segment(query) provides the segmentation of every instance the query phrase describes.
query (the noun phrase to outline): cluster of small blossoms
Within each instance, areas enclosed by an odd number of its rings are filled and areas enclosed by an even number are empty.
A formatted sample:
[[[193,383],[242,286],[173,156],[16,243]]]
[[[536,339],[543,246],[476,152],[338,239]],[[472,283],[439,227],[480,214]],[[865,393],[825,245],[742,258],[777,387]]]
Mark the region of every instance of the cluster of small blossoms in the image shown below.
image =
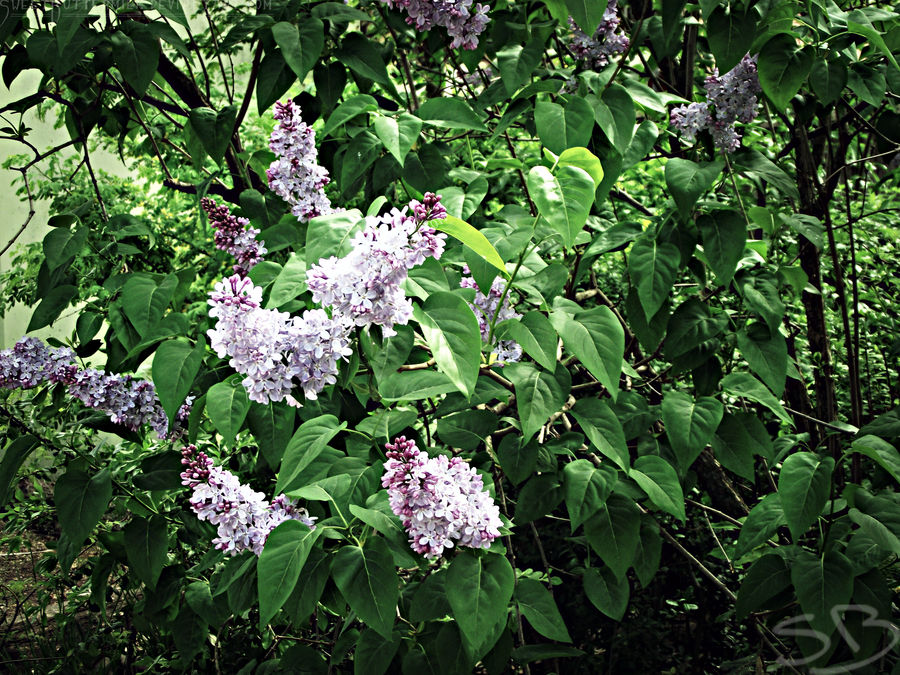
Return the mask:
[[[291,206],[291,213],[302,222],[318,216],[335,212],[323,189],[330,180],[327,170],[316,162],[318,155],[315,143],[315,132],[302,120],[300,108],[291,99],[284,103],[275,103],[274,117],[278,122],[270,138],[269,148],[278,156],[267,170],[269,187]]]
[[[190,412],[193,397],[189,397],[176,414],[176,426],[170,434],[167,417],[160,403],[153,384],[144,380],[135,379],[128,375],[109,374],[92,368],[81,369],[73,363],[75,356],[73,351],[67,347],[49,348],[37,338],[26,337],[19,340],[13,348],[0,351],[0,386],[7,388],[33,388],[44,382],[65,384],[69,393],[88,407],[104,412],[114,422],[135,431],[146,424],[155,430],[159,438],[178,435]]]
[[[426,31],[435,26],[444,27],[452,39],[451,48],[475,49],[478,45],[478,37],[484,30],[490,20],[488,14],[490,7],[481,3],[473,4],[473,0],[380,0],[391,8],[405,9],[407,15],[406,22],[420,31]]]
[[[438,558],[446,548],[456,545],[474,548],[487,548],[498,535],[501,522],[498,508],[484,487],[481,477],[462,458],[441,456],[431,458],[417,448],[414,441],[401,437],[385,446],[388,451],[382,483],[388,492],[391,509],[401,520],[408,533],[411,549],[427,558]]]
[[[522,356],[522,347],[513,340],[498,340],[491,336],[491,323],[498,324],[502,321],[509,319],[517,319],[522,316],[511,308],[509,293],[500,303],[507,284],[499,277],[495,278],[487,296],[479,289],[474,279],[470,276],[464,276],[459,283],[462,288],[475,288],[476,292],[473,302],[469,304],[478,320],[483,343],[493,342],[489,346],[495,358],[495,363],[501,366],[519,361]],[[465,265],[464,272],[469,275],[469,268]]]
[[[716,147],[724,152],[731,153],[739,147],[741,136],[735,129],[736,122],[747,123],[752,122],[758,114],[758,95],[761,90],[758,79],[755,56],[746,55],[739,64],[722,77],[716,68],[714,74],[706,78],[705,85],[708,101],[679,106],[672,111],[670,118],[672,126],[688,143],[693,143],[701,130],[706,129],[711,133]]]
[[[609,0],[602,20],[593,35],[589,36],[577,25],[573,18],[569,16],[569,25],[573,32],[572,50],[576,57],[589,63],[596,68],[602,68],[609,64],[611,57],[625,52],[629,44],[629,38],[619,30],[620,19],[618,15],[617,0]]]
[[[311,529],[315,529],[315,517],[310,517],[306,509],[298,507],[295,501],[282,494],[270,502],[260,493],[241,483],[235,475],[220,467],[215,466],[210,458],[193,445],[188,445],[182,451],[182,464],[186,468],[181,474],[182,484],[191,488],[193,492],[190,503],[198,518],[217,526],[217,536],[213,541],[214,546],[229,555],[234,556],[248,549],[260,556],[268,535],[281,523],[291,519],[300,521]]]
[[[412,306],[401,287],[410,269],[423,263],[427,257],[441,258],[447,236],[424,224],[430,221],[446,218],[446,210],[440,203],[440,196],[427,192],[422,202],[414,201],[401,210],[395,209],[383,216],[367,218],[364,229],[354,237],[351,243],[351,252],[342,258],[332,257],[321,260],[307,271],[307,281],[314,301],[331,308],[334,316],[346,317],[347,322],[359,326],[379,325],[385,337],[394,335],[393,325],[407,323],[412,314]]]
[[[295,377],[299,381],[306,398],[312,400],[327,385],[336,381],[338,359],[351,355],[349,344],[349,326],[339,318],[332,319],[321,309],[305,311],[301,317],[292,317],[286,312],[261,308],[262,289],[246,278],[236,275],[218,282],[210,296],[210,316],[218,319],[216,326],[208,331],[213,350],[222,358],[228,357],[230,366],[245,377],[243,384],[251,400],[263,403],[285,400],[294,407],[301,405],[291,395]]]
[[[250,227],[247,219],[234,216],[227,207],[217,205],[213,200],[204,197],[201,201],[201,206],[206,212],[212,226],[215,230],[214,240],[217,248],[230,254],[237,260],[232,269],[239,274],[245,275],[260,261],[267,251],[263,241],[257,241],[256,236],[261,232],[257,229]]]

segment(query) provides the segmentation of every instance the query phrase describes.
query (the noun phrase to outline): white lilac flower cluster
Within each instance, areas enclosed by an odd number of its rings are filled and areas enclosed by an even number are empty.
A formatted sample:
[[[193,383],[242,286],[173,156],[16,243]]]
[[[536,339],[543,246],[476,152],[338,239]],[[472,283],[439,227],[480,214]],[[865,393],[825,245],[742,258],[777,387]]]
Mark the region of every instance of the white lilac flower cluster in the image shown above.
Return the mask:
[[[473,0],[379,0],[391,8],[405,9],[407,13],[406,22],[420,31],[426,31],[435,26],[444,27],[452,39],[451,48],[475,49],[478,45],[478,37],[484,30],[490,20],[488,14],[490,7],[482,3],[473,4]]]
[[[268,535],[281,523],[291,519],[298,520],[314,530],[316,518],[310,516],[305,508],[298,507],[296,502],[283,494],[268,502],[262,494],[241,483],[233,473],[214,465],[211,459],[194,445],[188,445],[182,451],[182,463],[186,468],[181,474],[182,484],[193,489],[190,505],[201,521],[208,521],[217,527],[217,536],[212,543],[228,555],[234,556],[248,549],[260,556]]]
[[[731,153],[739,147],[741,138],[735,127],[736,122],[751,123],[758,115],[757,96],[761,90],[758,79],[755,56],[745,55],[739,64],[722,77],[716,68],[713,75],[706,78],[705,85],[707,101],[678,106],[671,113],[670,120],[673,128],[689,143],[693,143],[698,133],[706,128],[711,134],[716,147],[724,152]]]
[[[81,369],[73,363],[76,354],[67,347],[49,348],[37,338],[26,337],[19,340],[13,348],[0,351],[0,386],[7,388],[33,388],[44,382],[65,384],[70,395],[78,399],[86,406],[106,413],[113,422],[135,431],[145,425],[151,426],[159,438],[179,436],[190,411],[194,397],[188,397],[177,413],[174,428],[170,431],[167,417],[160,403],[153,384],[144,380],[135,379],[128,375],[109,374],[92,368]]]
[[[601,22],[592,35],[587,35],[576,23],[573,18],[569,16],[569,26],[573,31],[572,50],[576,57],[589,63],[596,68],[602,68],[609,64],[611,57],[625,52],[629,44],[629,39],[619,28],[620,21],[617,8],[617,0],[609,0]]]
[[[240,218],[232,215],[227,207],[218,205],[211,199],[204,197],[201,201],[201,206],[206,212],[211,225],[215,230],[214,240],[217,248],[226,251],[236,259],[233,269],[237,274],[246,275],[258,263],[267,252],[263,241],[257,241],[256,237],[260,232],[257,228],[248,227],[249,221],[245,218]]]
[[[278,157],[267,170],[269,187],[291,206],[291,213],[302,222],[318,216],[335,212],[323,189],[330,180],[327,170],[318,164],[318,155],[315,143],[315,132],[302,120],[300,108],[291,99],[284,103],[275,103],[274,117],[278,122],[271,135],[269,147]]]
[[[468,463],[457,457],[449,458],[445,456],[431,457],[417,448],[414,441],[399,436],[392,444],[385,444],[388,451],[382,483],[388,492],[391,509],[401,520],[409,535],[411,549],[427,558],[438,558],[446,548],[456,545],[474,548],[488,548],[493,540],[499,536],[501,523],[498,507],[484,487],[482,479]]]
[[[479,289],[474,279],[470,276],[464,276],[459,283],[462,288],[475,288],[476,292],[473,302],[469,304],[478,319],[482,340],[486,344],[490,341],[489,345],[494,362],[500,366],[519,361],[522,356],[522,348],[515,340],[497,340],[491,333],[491,324],[497,325],[502,321],[509,319],[517,319],[522,316],[512,308],[509,294],[500,302],[507,284],[499,277],[495,278],[487,296]],[[465,275],[470,273],[468,266],[464,266]]]
[[[342,258],[332,257],[321,260],[307,271],[307,281],[314,301],[331,308],[334,316],[346,317],[347,321],[357,326],[379,325],[385,337],[395,334],[394,325],[407,323],[412,314],[412,305],[401,287],[410,269],[423,263],[427,257],[440,258],[444,248],[446,236],[423,224],[429,221],[446,218],[446,211],[437,195],[427,192],[422,202],[414,201],[402,210],[394,209],[389,213],[378,217],[367,217],[364,229],[352,239],[349,253]]]

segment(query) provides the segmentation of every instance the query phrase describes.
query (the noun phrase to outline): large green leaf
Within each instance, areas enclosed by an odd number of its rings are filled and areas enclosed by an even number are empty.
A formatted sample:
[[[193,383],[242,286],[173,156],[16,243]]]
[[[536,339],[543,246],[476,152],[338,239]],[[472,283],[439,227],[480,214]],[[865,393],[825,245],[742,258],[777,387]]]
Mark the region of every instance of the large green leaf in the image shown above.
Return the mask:
[[[511,339],[516,341],[522,348],[525,353],[547,370],[554,371],[556,366],[557,334],[552,325],[545,315],[537,311],[531,311],[520,318],[507,320],[497,325],[497,336],[502,339]]]
[[[54,499],[61,528],[72,544],[79,546],[93,530],[105,512],[112,496],[112,487],[109,469],[104,469],[92,476],[81,469],[71,465],[68,470],[57,480],[54,490]]]
[[[340,47],[335,53],[335,57],[343,64],[347,66],[361,76],[382,85],[395,99],[399,98],[397,91],[389,75],[381,53],[380,45],[356,32],[344,34],[341,40]]]
[[[159,284],[150,275],[136,274],[130,277],[123,287],[119,302],[126,316],[137,331],[142,337],[149,334],[156,326],[174,296],[179,283],[178,277],[175,273],[167,275]]]
[[[442,128],[481,131],[488,131],[481,118],[470,105],[461,99],[452,97],[430,98],[422,104],[416,112],[417,116],[421,118],[425,124]]]
[[[777,531],[779,527],[785,524],[784,513],[781,503],[781,499],[779,493],[771,493],[766,496],[753,507],[742,524],[735,552],[735,557],[740,557],[769,540]]]
[[[257,568],[258,591],[260,614],[260,629],[263,630],[290,597],[295,587],[312,548],[318,538],[324,531],[320,528],[310,530],[308,526],[296,520],[287,520],[272,530],[265,542],[263,550],[259,557]]]
[[[250,401],[246,391],[239,381],[234,379],[217,383],[210,388],[206,395],[206,410],[215,428],[223,438],[226,444],[231,444],[235,439],[244,421],[250,406]]]
[[[716,65],[720,73],[725,74],[740,62],[744,55],[748,53],[753,43],[756,32],[757,12],[755,8],[749,7],[740,12],[733,6],[729,12],[724,6],[718,6],[707,19],[707,34],[711,50],[716,60]]]
[[[774,453],[772,441],[765,427],[758,417],[751,413],[739,412],[737,413],[726,413],[721,422],[712,441],[713,449],[718,460],[729,470],[751,481],[754,479],[754,455],[759,455],[772,462]]]
[[[379,391],[382,400],[387,402],[402,401],[415,401],[442,395],[455,391],[457,387],[444,373],[432,370],[400,371],[387,376],[380,382]]]
[[[618,622],[622,620],[628,604],[630,593],[630,589],[627,576],[616,577],[608,567],[599,568],[591,567],[584,570],[583,585],[585,594],[594,606],[609,617]]]
[[[538,165],[532,168],[528,174],[527,181],[529,192],[540,214],[561,237],[565,247],[570,248],[585,224],[594,200],[595,191],[593,178],[584,170],[576,166],[570,165],[559,167],[555,176],[547,167]]]
[[[599,187],[603,180],[604,176],[604,172],[600,160],[592,153],[584,147],[569,147],[560,154],[557,160],[558,166],[573,166],[581,168],[591,176],[594,182],[595,188]]]
[[[564,0],[567,9],[569,14],[581,30],[589,36],[593,35],[603,19],[606,7],[602,2],[598,2],[594,0]]]
[[[815,523],[827,501],[830,493],[831,477],[834,466],[834,459],[830,457],[821,458],[812,452],[797,452],[784,459],[778,481],[778,488],[785,519],[794,539],[798,539]]]
[[[450,292],[436,292],[431,294],[423,304],[414,307],[413,316],[418,322],[438,368],[447,375],[462,393],[468,397],[473,393],[480,367],[482,339],[477,319],[466,301],[460,296]]]
[[[788,357],[786,339],[777,331],[772,331],[763,323],[751,323],[740,330],[737,334],[738,347],[746,359],[749,366],[764,382],[776,396],[781,396],[784,390],[787,375]]]
[[[724,413],[723,405],[716,399],[709,397],[693,398],[685,392],[670,390],[663,398],[661,409],[667,435],[682,472],[686,472],[703,450],[711,441]]]
[[[792,425],[792,420],[779,401],[766,387],[749,373],[739,372],[734,372],[722,379],[721,384],[722,389],[734,395],[743,397],[757,402],[767,407],[787,424]]]
[[[31,332],[52,324],[77,294],[78,290],[75,286],[66,284],[55,287],[45,295],[32,314],[26,332]]]
[[[636,549],[633,564],[634,571],[642,587],[647,588],[659,569],[661,560],[662,542],[658,525],[654,518],[648,515],[644,515],[641,520],[639,539]]]
[[[68,261],[81,251],[87,242],[88,232],[88,227],[77,227],[73,230],[67,227],[54,227],[43,239],[43,250],[49,270],[53,271]]]
[[[577,459],[566,464],[563,474],[565,499],[573,531],[580,525],[595,514],[602,507],[610,493],[615,481],[615,473],[595,467],[588,459]]]
[[[171,426],[176,414],[188,395],[202,363],[206,345],[201,341],[194,347],[185,339],[180,338],[163,342],[155,352],[152,369],[152,378],[157,394]]]
[[[248,427],[253,435],[254,440],[258,445],[263,456],[270,467],[278,467],[281,461],[286,448],[292,436],[296,412],[296,408],[284,402],[264,404],[252,402],[247,417]]]
[[[877,436],[871,435],[865,435],[854,440],[852,444],[853,451],[860,453],[872,459],[884,469],[900,484],[900,455],[895,447]]]
[[[305,259],[296,253],[291,253],[278,275],[273,281],[266,308],[277,309],[294,300],[307,290],[307,263]]]
[[[485,643],[494,635],[496,626],[505,624],[509,602],[512,597],[515,582],[513,569],[505,556],[496,554],[480,555],[466,551],[456,555],[449,567],[446,584],[447,599],[469,654],[480,656]]]
[[[809,82],[819,102],[823,105],[827,105],[838,99],[847,83],[848,79],[848,71],[846,65],[835,59],[817,58],[813,64],[809,76]]]
[[[792,98],[800,89],[812,67],[815,57],[813,47],[800,47],[795,37],[789,33],[779,33],[774,36],[761,47],[758,59],[757,66],[760,85],[763,91],[779,111],[785,109]]]
[[[384,539],[377,537],[369,537],[362,547],[355,545],[344,546],[336,553],[332,566],[332,577],[341,593],[358,617],[368,627],[373,629],[386,639],[390,641],[399,595],[399,581],[394,569],[393,558]]]
[[[501,272],[507,278],[509,275],[502,259],[494,247],[482,233],[464,221],[448,214],[444,219],[430,221],[429,225],[435,229],[446,233],[455,238],[477,254],[484,260]]]
[[[296,480],[301,474],[322,452],[330,441],[343,429],[347,426],[346,422],[341,422],[333,415],[328,414],[315,417],[304,422],[296,431],[285,449],[276,483],[276,492],[285,492],[301,486],[296,484]]]
[[[21,466],[32,451],[39,447],[41,441],[30,433],[16,438],[4,447],[2,458],[0,462],[0,509],[6,504],[11,486]]]
[[[790,586],[791,582],[791,572],[783,558],[776,554],[766,554],[755,561],[744,577],[737,595],[735,610],[736,617],[740,619],[746,616],[751,612],[763,608],[768,602]]]
[[[422,120],[406,112],[402,112],[395,117],[377,115],[374,120],[373,126],[377,136],[387,150],[398,162],[402,166],[408,153],[418,138],[422,127]]]
[[[341,257],[349,252],[351,239],[364,225],[363,217],[360,211],[355,209],[316,217],[309,221],[306,239],[306,262],[308,268],[316,264],[322,259],[332,256]]]
[[[589,310],[577,312],[574,316],[562,310],[555,310],[550,315],[550,321],[563,341],[566,349],[576,356],[585,368],[605,387],[613,401],[617,399],[619,379],[624,361],[624,331],[622,325],[609,308],[604,305]]]
[[[513,42],[505,46],[497,52],[497,58],[501,79],[507,94],[511,96],[523,85],[527,83],[535,69],[540,63],[544,53],[544,44],[545,40],[542,36],[530,39],[524,46]]]
[[[628,474],[641,488],[658,508],[675,516],[681,521],[685,521],[685,502],[683,492],[675,468],[661,457],[654,455],[644,455],[637,459]]]
[[[559,104],[545,101],[538,101],[535,106],[535,122],[538,134],[543,145],[552,152],[560,156],[566,149],[587,146],[590,140],[594,122],[594,114],[589,104],[582,98],[578,96],[570,96],[564,106]]]
[[[377,101],[371,96],[367,94],[357,94],[348,97],[332,112],[322,129],[322,137],[327,136],[340,126],[362,114],[378,110]]]
[[[631,248],[628,255],[628,271],[647,321],[650,321],[663,305],[671,292],[680,266],[680,253],[676,245],[666,242],[657,242],[655,238],[645,236],[638,239]]]
[[[612,83],[605,89],[600,97],[593,95],[588,95],[587,100],[593,108],[595,120],[619,155],[624,156],[627,152],[634,134],[635,117],[635,109],[632,97],[626,88],[616,83]]]
[[[117,30],[110,35],[113,57],[118,68],[125,80],[140,97],[145,93],[156,72],[160,54],[160,47],[158,39],[147,27],[135,22],[127,22],[128,31]]]
[[[571,413],[589,439],[592,445],[604,455],[610,459],[620,468],[626,471],[630,468],[630,457],[622,425],[618,417],[606,401],[598,398],[582,398],[571,408]]]
[[[150,518],[134,518],[124,527],[124,542],[129,565],[143,582],[151,588],[155,587],[166,561],[168,549],[167,528],[165,518],[157,515]]]
[[[724,161],[719,159],[711,162],[700,164],[683,158],[671,158],[665,165],[665,180],[679,210],[683,215],[687,216],[701,195],[707,191],[720,174],[724,165]]]
[[[555,373],[551,373],[526,362],[508,364],[504,369],[504,374],[514,385],[516,396],[516,403],[521,423],[523,440],[527,441],[539,430],[552,414],[560,410],[568,397],[571,386],[571,377],[565,366],[558,365]]]
[[[238,111],[236,106],[230,105],[218,111],[205,107],[194,108],[190,111],[189,118],[190,124],[203,147],[213,161],[217,163],[223,159],[233,135]]]
[[[515,591],[515,597],[521,612],[536,631],[548,639],[564,642],[571,642],[571,638],[551,593],[543,584],[532,578],[522,577],[516,582]]]
[[[847,557],[834,548],[821,555],[801,550],[791,566],[791,577],[801,608],[807,616],[807,620],[811,627],[825,635],[831,635],[840,616],[839,606],[848,604],[853,592],[854,580],[853,567]]]
[[[705,254],[710,266],[716,275],[717,283],[727,286],[731,280],[742,256],[747,237],[746,224],[741,214],[733,210],[718,210],[700,217],[697,222],[701,235]]]
[[[617,579],[623,578],[627,570],[633,563],[639,540],[641,520],[637,505],[628,497],[614,493],[608,499],[598,513],[585,523],[585,534],[590,545],[601,559],[611,570]]]
[[[301,81],[313,67],[321,54],[324,44],[325,29],[322,21],[312,16],[304,19],[299,28],[287,22],[276,23],[271,29],[272,33],[285,61]]]

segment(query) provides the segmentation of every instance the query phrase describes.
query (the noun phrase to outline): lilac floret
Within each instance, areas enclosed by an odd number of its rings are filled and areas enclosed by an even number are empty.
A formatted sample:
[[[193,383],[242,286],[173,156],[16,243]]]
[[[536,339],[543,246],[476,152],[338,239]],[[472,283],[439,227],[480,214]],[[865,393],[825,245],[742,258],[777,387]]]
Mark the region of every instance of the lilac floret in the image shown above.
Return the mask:
[[[242,218],[232,215],[227,207],[218,205],[212,200],[204,197],[201,201],[201,206],[206,212],[212,226],[215,230],[214,240],[217,248],[226,251],[236,259],[233,269],[238,274],[245,275],[260,261],[267,251],[263,241],[257,241],[256,237],[261,231],[248,226],[249,222],[246,218]]]

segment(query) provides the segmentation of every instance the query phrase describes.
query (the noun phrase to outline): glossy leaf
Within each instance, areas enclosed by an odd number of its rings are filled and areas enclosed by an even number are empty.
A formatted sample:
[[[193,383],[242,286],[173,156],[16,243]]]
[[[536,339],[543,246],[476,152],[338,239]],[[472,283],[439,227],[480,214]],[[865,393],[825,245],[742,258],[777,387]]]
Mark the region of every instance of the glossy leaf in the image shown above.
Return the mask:
[[[437,292],[431,294],[423,304],[415,307],[413,315],[419,324],[439,370],[446,374],[461,392],[468,397],[472,394],[478,375],[481,358],[482,339],[477,319],[466,301],[458,295],[447,292]]]
[[[682,472],[686,472],[703,450],[710,442],[723,416],[724,408],[720,402],[710,397],[702,397],[695,399],[683,392],[673,390],[666,393],[661,406],[663,419],[669,441],[678,460],[679,467]]]
[[[571,376],[564,366],[558,365],[555,373],[547,372],[530,363],[521,362],[508,365],[504,369],[504,375],[515,385],[516,403],[521,422],[523,440],[528,441],[544,424],[552,414],[561,409],[567,398],[571,387]]]
[[[609,568],[617,579],[622,579],[626,571],[633,563],[640,535],[641,517],[636,505],[630,498],[614,493],[608,499],[598,513],[585,523],[585,534],[591,547]]]
[[[550,322],[562,339],[566,349],[576,356],[579,360],[598,381],[605,386],[613,401],[617,399],[619,378],[622,370],[624,351],[624,331],[620,322],[608,307],[601,306],[585,311],[580,311],[573,316],[562,310],[553,311],[550,315]]]
[[[571,642],[571,638],[551,593],[539,581],[526,577],[517,579],[515,590],[515,597],[521,612],[532,627],[543,636],[549,639],[564,642]]]
[[[561,237],[564,245],[569,248],[574,244],[575,238],[584,226],[594,200],[594,182],[590,175],[579,167],[568,165],[559,168],[555,176],[547,167],[539,166],[533,167],[528,174],[527,182],[530,194],[540,214]]]
[[[112,496],[112,486],[110,472],[107,468],[93,475],[72,465],[57,481],[54,490],[54,498],[61,529],[74,545],[79,546],[93,530],[105,512]]]
[[[341,593],[362,621],[385,639],[390,640],[396,613],[396,607],[399,596],[398,578],[394,570],[393,559],[384,540],[378,537],[369,537],[363,546],[347,545],[341,548],[335,556],[332,568],[332,577]]]
[[[302,570],[316,541],[323,531],[319,528],[311,530],[304,524],[296,520],[287,520],[276,527],[268,536],[257,565],[258,592],[260,609],[260,626],[262,630],[274,617],[291,595],[299,579]]]
[[[505,556],[492,554],[482,556],[466,551],[456,555],[449,567],[446,584],[447,596],[453,615],[468,651],[474,655],[480,655],[487,637],[493,635],[496,625],[506,622],[507,608],[513,594],[514,584],[514,571]]]
[[[171,426],[178,411],[189,393],[202,364],[205,346],[201,340],[195,347],[182,338],[163,342],[155,352],[152,370],[152,377],[158,397]]]
[[[778,480],[778,488],[785,519],[794,539],[799,539],[817,520],[830,495],[831,476],[834,465],[834,459],[830,457],[822,458],[811,452],[797,452],[785,458]]]
[[[616,577],[608,567],[598,568],[591,567],[584,570],[583,583],[585,595],[596,608],[615,621],[621,621],[624,616],[628,604],[630,593],[629,583],[626,576]]]
[[[239,382],[231,380],[213,385],[206,394],[206,410],[217,431],[221,434],[226,443],[230,445],[235,439],[245,419],[250,406],[250,402],[245,389]]]

